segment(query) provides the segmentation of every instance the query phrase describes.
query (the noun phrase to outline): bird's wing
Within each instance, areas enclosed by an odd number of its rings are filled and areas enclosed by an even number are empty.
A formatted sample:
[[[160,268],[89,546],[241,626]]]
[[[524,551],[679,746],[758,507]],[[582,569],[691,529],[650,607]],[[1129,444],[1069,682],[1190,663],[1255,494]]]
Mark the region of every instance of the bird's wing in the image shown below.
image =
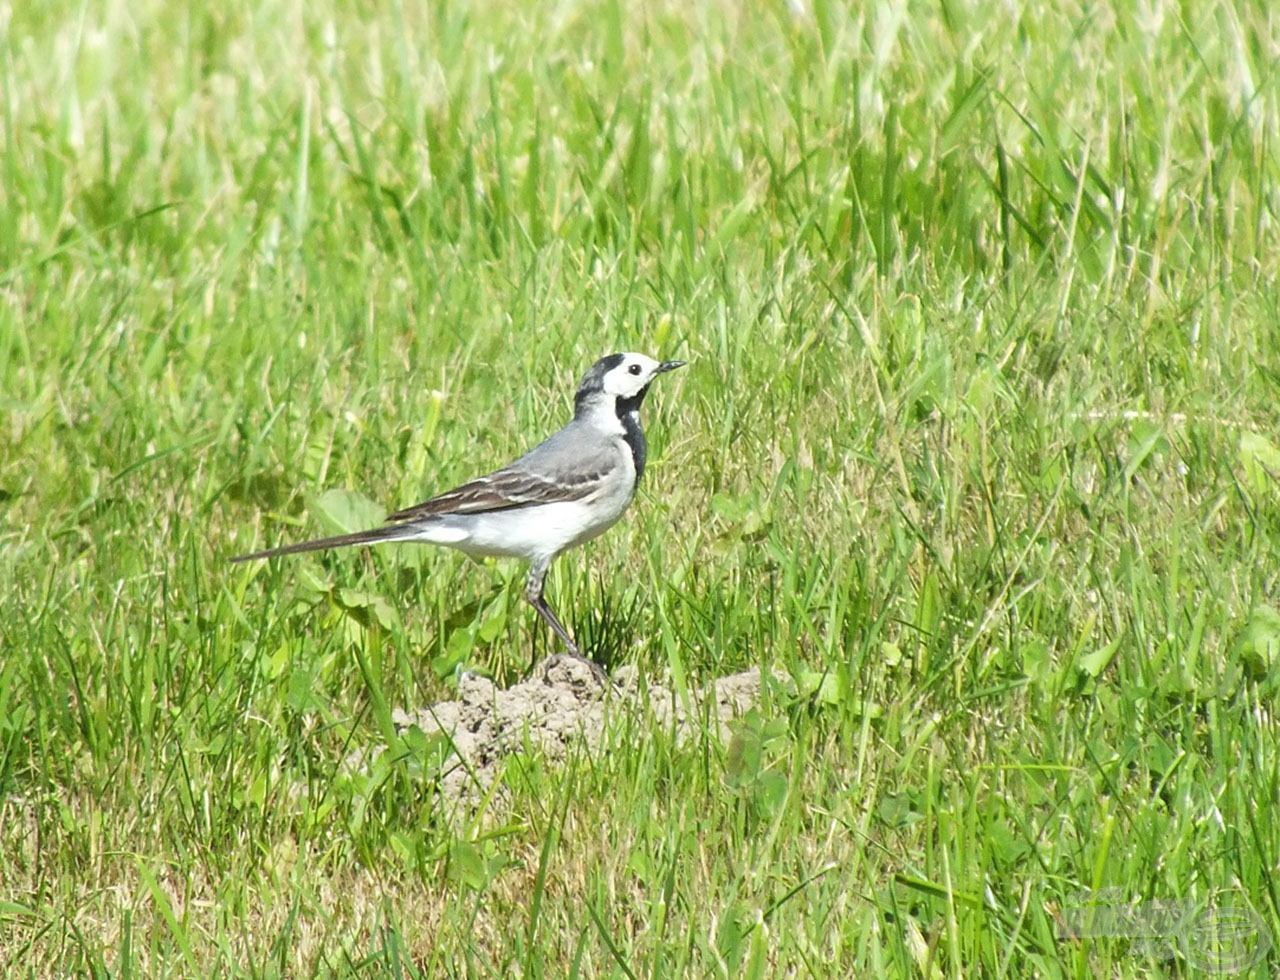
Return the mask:
[[[610,473],[610,466],[589,467],[575,466],[572,472],[559,473],[534,472],[516,463],[486,476],[478,478],[424,502],[389,515],[386,520],[390,524],[409,522],[424,518],[452,514],[478,514],[535,505],[581,500],[598,491]]]
[[[382,527],[334,537],[314,540],[234,557],[233,562],[343,546],[413,539],[415,522],[448,515],[478,514],[553,503],[583,500],[602,490],[617,476],[618,456],[571,424],[506,467],[416,505],[391,514]]]

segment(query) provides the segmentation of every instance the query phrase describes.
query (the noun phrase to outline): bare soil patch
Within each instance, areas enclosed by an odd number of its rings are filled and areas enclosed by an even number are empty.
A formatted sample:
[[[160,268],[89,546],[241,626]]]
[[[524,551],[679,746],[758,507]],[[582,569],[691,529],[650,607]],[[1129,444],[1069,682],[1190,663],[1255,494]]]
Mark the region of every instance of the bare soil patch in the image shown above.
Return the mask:
[[[481,795],[494,781],[506,756],[530,747],[540,749],[551,764],[563,760],[578,742],[594,751],[616,712],[646,711],[657,725],[674,726],[677,739],[703,729],[706,719],[715,719],[722,731],[725,723],[748,710],[759,699],[760,675],[757,669],[722,677],[694,692],[686,706],[669,684],[651,683],[643,686],[634,667],[620,667],[611,683],[603,680],[585,662],[555,655],[537,664],[526,679],[504,690],[480,675],[468,675],[459,683],[458,698],[411,711],[397,710],[392,717],[400,730],[415,725],[428,735],[443,733],[450,736],[456,755],[441,783],[441,793],[448,799],[463,801]]]

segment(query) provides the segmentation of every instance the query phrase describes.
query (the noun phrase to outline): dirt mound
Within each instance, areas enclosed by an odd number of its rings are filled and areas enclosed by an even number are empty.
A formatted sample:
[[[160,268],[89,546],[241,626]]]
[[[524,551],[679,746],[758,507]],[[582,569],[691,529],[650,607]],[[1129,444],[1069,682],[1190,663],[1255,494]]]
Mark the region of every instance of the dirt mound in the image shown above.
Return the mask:
[[[759,698],[760,680],[758,669],[723,677],[693,695],[687,709],[670,687],[652,683],[642,687],[635,667],[621,667],[610,685],[581,660],[554,655],[535,666],[528,679],[503,690],[480,675],[465,675],[459,685],[458,698],[409,712],[397,710],[392,717],[400,730],[417,725],[425,734],[448,733],[457,752],[440,786],[444,797],[456,800],[475,799],[487,789],[497,775],[504,757],[529,746],[540,749],[551,763],[563,759],[577,739],[593,750],[599,743],[613,712],[647,710],[658,725],[673,726],[678,739],[702,728],[702,719],[714,717],[722,723],[747,711]]]

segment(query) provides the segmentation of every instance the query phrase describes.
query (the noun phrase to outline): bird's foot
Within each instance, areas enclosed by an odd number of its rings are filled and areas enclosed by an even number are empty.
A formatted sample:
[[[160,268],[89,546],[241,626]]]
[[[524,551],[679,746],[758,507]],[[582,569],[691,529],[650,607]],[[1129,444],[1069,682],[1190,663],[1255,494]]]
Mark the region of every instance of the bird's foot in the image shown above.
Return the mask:
[[[550,671],[564,660],[571,660],[585,665],[590,671],[593,678],[601,688],[607,688],[611,686],[617,686],[601,665],[576,650],[572,650],[564,653],[554,654],[546,659],[543,674],[544,683],[550,681]]]

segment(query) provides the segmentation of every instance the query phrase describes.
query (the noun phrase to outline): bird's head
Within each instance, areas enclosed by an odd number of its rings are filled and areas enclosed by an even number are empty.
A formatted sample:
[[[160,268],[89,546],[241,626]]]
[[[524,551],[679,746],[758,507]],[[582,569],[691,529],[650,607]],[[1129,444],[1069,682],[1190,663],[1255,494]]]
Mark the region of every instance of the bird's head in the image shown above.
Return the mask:
[[[639,353],[616,353],[601,358],[585,374],[579,386],[575,399],[576,412],[582,413],[603,402],[614,402],[618,416],[638,409],[652,381],[656,376],[684,365],[684,361],[675,360],[659,361]]]

